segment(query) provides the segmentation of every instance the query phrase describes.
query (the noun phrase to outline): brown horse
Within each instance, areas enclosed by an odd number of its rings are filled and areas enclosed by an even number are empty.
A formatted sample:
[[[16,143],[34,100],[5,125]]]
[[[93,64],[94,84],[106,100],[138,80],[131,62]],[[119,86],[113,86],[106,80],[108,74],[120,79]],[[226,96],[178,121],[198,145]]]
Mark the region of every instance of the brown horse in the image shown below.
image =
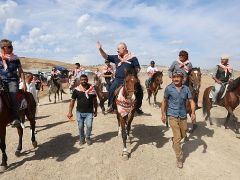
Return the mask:
[[[99,105],[101,109],[103,114],[105,115],[105,108],[104,104],[105,102],[108,98],[108,92],[103,92],[103,84],[100,78],[95,74],[93,77],[95,83],[94,87],[96,91],[97,96],[99,100]]]
[[[117,116],[119,128],[119,132],[121,132],[122,136],[123,144],[124,148],[123,149],[123,157],[125,161],[129,158],[129,154],[130,154],[127,150],[126,142],[129,138],[129,134],[131,129],[131,124],[134,117],[136,102],[135,94],[137,86],[137,83],[139,83],[139,80],[137,76],[137,72],[133,69],[134,70],[127,70],[125,71],[125,75],[124,84],[118,88],[115,92],[116,96],[115,102],[117,107]]]
[[[217,104],[220,106],[225,107],[228,112],[225,123],[224,124],[226,130],[227,128],[227,124],[229,120],[229,119],[233,119],[235,122],[235,132],[237,137],[240,137],[239,133],[238,120],[236,116],[235,116],[233,112],[240,102],[240,77],[239,77],[233,81],[233,82],[229,84],[227,91],[225,95]],[[204,116],[206,113],[207,115],[204,120],[208,120],[209,119],[211,125],[213,124],[211,119],[210,116],[210,110],[212,107],[212,103],[211,98],[209,98],[210,91],[211,91],[213,87],[211,86],[207,88],[206,88],[203,95],[203,106],[202,108]]]
[[[0,172],[6,170],[7,168],[7,162],[6,145],[5,141],[6,133],[6,126],[10,123],[12,122],[10,105],[10,101],[8,97],[8,93],[2,90],[0,92],[0,118],[1,116],[0,123],[0,146],[2,153],[2,162],[0,166]],[[31,130],[31,137],[32,145],[35,147],[33,148],[37,147],[37,142],[35,138],[35,123],[36,103],[31,93],[27,92],[23,92],[23,94],[27,102],[27,108],[22,110],[19,110],[19,116],[23,124],[25,120],[25,116],[27,117],[30,122]],[[17,127],[19,137],[19,141],[17,149],[15,153],[16,157],[17,156],[21,155],[22,145],[23,128],[20,126]]]
[[[160,71],[156,71],[158,72],[155,72],[149,85],[148,86],[147,82],[148,84],[147,79],[145,83],[146,87],[148,87],[147,90],[148,94],[148,98],[147,99],[149,103],[149,105],[151,104],[150,99],[153,93],[154,99],[154,106],[156,106],[156,98],[159,88],[160,90],[160,85],[162,84],[163,80],[162,81],[163,73]]]
[[[198,100],[199,92],[201,85],[201,74],[202,76],[200,68],[192,68],[190,72],[189,73],[189,88],[192,94],[193,99],[196,105],[196,108],[198,108]]]

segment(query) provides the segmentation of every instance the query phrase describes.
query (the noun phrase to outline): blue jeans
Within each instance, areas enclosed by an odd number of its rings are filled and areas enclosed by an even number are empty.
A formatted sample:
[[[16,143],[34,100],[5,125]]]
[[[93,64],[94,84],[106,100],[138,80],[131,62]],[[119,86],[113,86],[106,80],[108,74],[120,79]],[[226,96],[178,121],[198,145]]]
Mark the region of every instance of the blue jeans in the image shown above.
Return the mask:
[[[93,115],[93,113],[82,113],[78,111],[76,111],[76,116],[78,124],[79,131],[80,141],[84,141],[86,137],[87,138],[90,138],[91,133],[92,129]],[[84,131],[84,123],[86,127],[86,134]]]

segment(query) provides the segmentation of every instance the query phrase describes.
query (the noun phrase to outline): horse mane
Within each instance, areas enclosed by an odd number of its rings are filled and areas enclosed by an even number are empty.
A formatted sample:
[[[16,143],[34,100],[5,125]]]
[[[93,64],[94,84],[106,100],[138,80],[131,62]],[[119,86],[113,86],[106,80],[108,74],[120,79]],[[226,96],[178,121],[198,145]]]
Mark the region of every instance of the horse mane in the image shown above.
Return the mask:
[[[194,67],[190,70],[189,74],[193,71],[199,71],[200,73],[200,68],[198,67]]]
[[[233,91],[238,87],[240,86],[240,76],[234,80],[233,81],[233,82],[229,84],[228,89],[228,91]]]
[[[137,70],[133,68],[128,68],[130,69],[125,69],[125,77],[130,76],[128,75],[132,75],[138,79],[138,74]]]
[[[153,74],[152,78],[153,82],[156,78],[157,77],[158,77],[162,75],[163,73],[161,71],[157,71]]]

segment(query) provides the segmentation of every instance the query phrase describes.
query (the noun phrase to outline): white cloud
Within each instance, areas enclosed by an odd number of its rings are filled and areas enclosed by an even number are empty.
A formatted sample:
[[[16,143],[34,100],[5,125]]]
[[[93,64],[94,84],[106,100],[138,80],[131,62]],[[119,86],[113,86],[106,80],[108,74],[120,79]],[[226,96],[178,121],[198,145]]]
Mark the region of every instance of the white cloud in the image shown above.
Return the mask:
[[[90,19],[90,15],[89,14],[85,14],[81,16],[80,16],[77,21],[77,26],[80,28],[85,25],[86,25],[86,24],[89,20]]]
[[[23,24],[23,22],[21,20],[12,18],[8,18],[6,21],[3,31],[3,34],[6,35],[13,34],[17,34],[21,31]]]
[[[6,0],[8,1],[2,2],[0,0],[0,22],[5,20],[10,17],[13,17],[11,16],[15,13],[14,12],[18,5],[17,3],[11,0]]]

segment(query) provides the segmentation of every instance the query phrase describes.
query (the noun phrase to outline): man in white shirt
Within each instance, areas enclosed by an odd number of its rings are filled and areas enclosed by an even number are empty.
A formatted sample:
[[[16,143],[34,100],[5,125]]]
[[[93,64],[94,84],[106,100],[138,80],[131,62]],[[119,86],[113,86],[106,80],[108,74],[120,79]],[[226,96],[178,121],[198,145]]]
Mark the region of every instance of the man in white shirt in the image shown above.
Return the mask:
[[[150,65],[147,69],[147,73],[149,77],[146,81],[146,85],[147,89],[148,89],[152,79],[152,77],[158,70],[156,66],[155,68],[155,63],[156,62],[152,61],[151,60]]]

